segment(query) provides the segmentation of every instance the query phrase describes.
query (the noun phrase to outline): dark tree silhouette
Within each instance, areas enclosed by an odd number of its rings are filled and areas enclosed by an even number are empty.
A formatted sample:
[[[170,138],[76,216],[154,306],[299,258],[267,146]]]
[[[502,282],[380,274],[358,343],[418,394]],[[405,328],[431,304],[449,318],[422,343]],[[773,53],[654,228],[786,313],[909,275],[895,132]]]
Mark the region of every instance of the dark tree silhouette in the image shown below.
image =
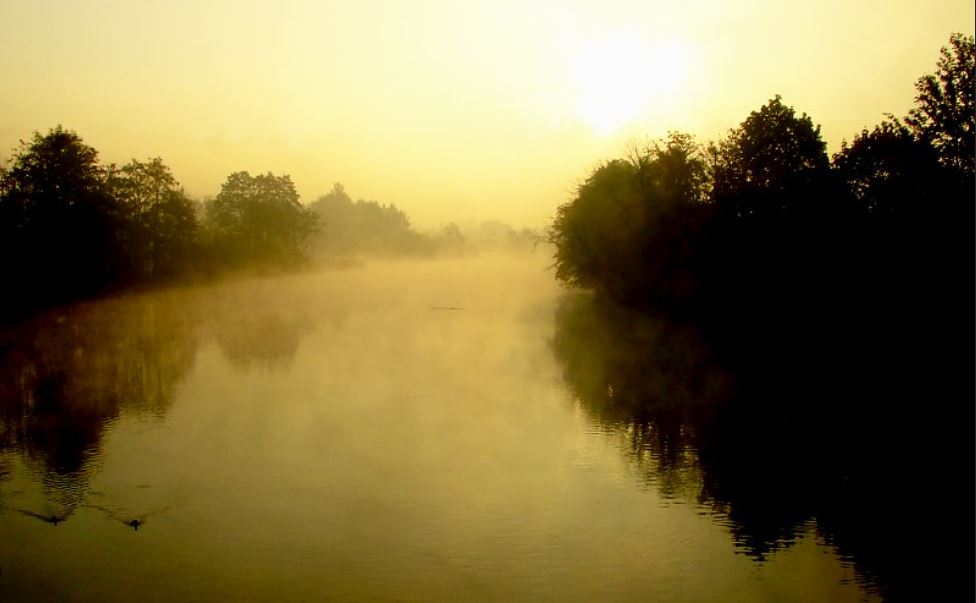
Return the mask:
[[[908,128],[896,120],[886,120],[870,131],[865,129],[849,144],[845,141],[842,145],[841,151],[834,156],[834,165],[848,189],[863,211],[875,217],[906,214],[940,200],[930,198],[934,182],[941,174],[937,155],[932,146],[916,138]]]
[[[572,201],[559,207],[553,224],[549,232],[549,241],[555,245],[555,265],[557,278],[575,286],[598,289],[603,288],[602,281],[621,257],[622,248],[632,236],[627,227],[636,223],[632,218],[639,204],[635,166],[627,160],[617,159],[605,163],[592,172],[583,184],[578,187],[576,196]]]
[[[931,143],[939,153],[940,159],[948,166],[959,171],[968,184],[972,183],[976,158],[976,86],[976,52],[974,48],[974,37],[957,33],[951,36],[949,46],[941,49],[936,73],[924,76],[916,82],[916,107],[912,109],[905,120],[919,137]]]
[[[939,73],[919,79],[917,105],[903,123],[892,117],[860,135],[828,161],[818,126],[775,97],[709,150],[713,187],[708,202],[698,204],[708,187],[678,186],[673,190],[703,190],[701,196],[667,194],[668,170],[660,152],[605,163],[591,174],[572,201],[560,207],[550,230],[558,279],[595,292],[591,299],[558,310],[554,346],[581,401],[610,423],[632,422],[633,450],[657,455],[656,480],[688,471],[687,456],[675,452],[693,447],[697,465],[687,473],[699,481],[686,488],[730,518],[735,541],[759,558],[792,540],[802,523],[814,517],[820,535],[854,558],[861,574],[876,580],[885,598],[917,600],[938,590],[971,592],[972,584],[948,584],[943,577],[964,575],[973,555],[958,533],[971,531],[973,494],[963,475],[972,475],[973,367],[973,38],[955,35],[939,63]],[[902,488],[902,475],[924,475],[947,490],[936,499],[928,489]],[[947,551],[936,559],[919,559],[929,550]],[[937,461],[917,450],[939,449]],[[892,525],[910,525],[893,537]],[[685,155],[676,165],[697,165]],[[695,389],[712,382],[718,389]]]
[[[714,175],[714,201],[739,218],[764,218],[810,212],[812,204],[824,201],[829,165],[825,144],[820,135],[820,130],[805,113],[798,118],[793,108],[782,103],[781,96],[777,95],[765,105],[755,111],[723,141],[711,146]]]
[[[691,233],[696,230],[707,194],[708,174],[703,154],[690,135],[674,133],[666,140],[634,151],[630,158],[610,161],[598,167],[578,189],[574,199],[560,207],[549,231],[549,240],[555,247],[556,277],[572,285],[595,289],[624,304],[651,300],[671,306],[688,296],[694,287],[683,264],[689,261]]]
[[[122,220],[122,209],[105,184],[104,171],[98,164],[96,150],[84,144],[77,133],[57,127],[44,135],[36,133],[29,142],[22,142],[0,184],[0,262],[10,290],[34,302],[49,302],[92,293],[118,279],[125,263],[119,244]]]
[[[215,200],[206,208],[206,229],[198,229],[198,204],[191,200],[160,158],[101,167],[96,150],[85,144],[77,134],[59,126],[43,135],[37,132],[29,142],[21,142],[9,164],[0,168],[0,273],[8,293],[0,298],[0,322],[10,322],[40,307],[116,290],[124,286],[212,274],[221,265],[239,267],[254,263],[280,266],[293,264],[307,258],[309,237],[316,231],[316,215],[299,203],[297,191],[288,176],[232,174]]]
[[[123,244],[130,256],[136,278],[153,279],[172,276],[187,272],[196,241],[196,216],[192,202],[180,186],[168,167],[157,157],[145,162],[134,160],[119,169],[110,169],[108,181],[112,192],[123,205],[127,219]]]

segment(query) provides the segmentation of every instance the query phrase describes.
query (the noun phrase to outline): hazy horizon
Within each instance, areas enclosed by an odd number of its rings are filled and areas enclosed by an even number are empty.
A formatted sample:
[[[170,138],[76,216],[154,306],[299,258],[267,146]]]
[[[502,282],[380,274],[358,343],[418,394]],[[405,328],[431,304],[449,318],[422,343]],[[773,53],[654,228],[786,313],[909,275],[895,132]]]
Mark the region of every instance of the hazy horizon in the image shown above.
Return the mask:
[[[600,161],[621,154],[629,141],[660,137],[670,130],[688,131],[703,141],[719,138],[775,94],[820,124],[830,152],[888,114],[904,115],[914,99],[914,80],[931,71],[951,32],[973,33],[974,4],[945,0],[921,8],[911,2],[820,2],[796,7],[759,0],[734,5],[702,0],[673,5],[629,2],[466,3],[462,7],[439,0],[419,3],[370,2],[357,5],[295,1],[266,7],[256,3],[170,3],[164,6],[131,3],[3,2],[0,52],[9,93],[0,100],[0,157],[8,158],[18,141],[59,124],[76,132],[110,164],[160,155],[191,196],[214,195],[231,172],[290,174],[305,204],[342,182],[353,197],[397,204],[421,230],[449,222],[476,224],[493,218],[532,228],[545,224],[584,174]]]

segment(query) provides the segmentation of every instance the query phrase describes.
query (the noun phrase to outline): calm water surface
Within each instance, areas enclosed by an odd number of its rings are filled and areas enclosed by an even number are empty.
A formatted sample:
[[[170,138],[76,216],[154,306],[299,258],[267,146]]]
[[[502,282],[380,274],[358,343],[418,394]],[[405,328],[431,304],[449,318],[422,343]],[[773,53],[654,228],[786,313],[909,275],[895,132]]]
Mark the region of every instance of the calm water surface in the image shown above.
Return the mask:
[[[758,535],[735,511],[736,499],[716,490],[687,423],[640,422],[617,403],[624,387],[585,366],[597,340],[573,326],[581,321],[540,257],[384,264],[279,278],[260,278],[197,289],[128,296],[64,308],[2,332],[0,356],[0,600],[467,600],[858,601],[879,599],[878,585],[825,530],[814,513],[799,514],[771,535]],[[705,366],[697,368],[689,390],[667,382],[657,394],[680,401],[722,390],[724,375]],[[673,370],[693,370],[672,358]]]

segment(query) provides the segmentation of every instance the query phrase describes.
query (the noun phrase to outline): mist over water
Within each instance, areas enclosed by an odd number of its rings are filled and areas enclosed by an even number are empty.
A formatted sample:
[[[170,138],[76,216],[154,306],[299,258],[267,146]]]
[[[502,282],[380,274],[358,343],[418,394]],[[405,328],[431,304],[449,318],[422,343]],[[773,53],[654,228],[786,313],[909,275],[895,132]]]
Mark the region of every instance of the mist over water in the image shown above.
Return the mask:
[[[744,506],[717,488],[732,481],[717,479],[701,420],[722,405],[735,383],[690,330],[627,320],[618,333],[583,296],[559,289],[542,252],[536,255],[391,262],[121,297],[60,308],[2,332],[0,345],[0,600],[130,600],[147,596],[164,600],[587,600],[753,601],[758,600],[852,601],[878,598],[877,585],[809,514],[765,536],[733,511]],[[638,362],[629,351],[635,344],[673,350]],[[661,413],[640,415],[627,399],[658,400]],[[668,399],[682,414],[666,413]]]

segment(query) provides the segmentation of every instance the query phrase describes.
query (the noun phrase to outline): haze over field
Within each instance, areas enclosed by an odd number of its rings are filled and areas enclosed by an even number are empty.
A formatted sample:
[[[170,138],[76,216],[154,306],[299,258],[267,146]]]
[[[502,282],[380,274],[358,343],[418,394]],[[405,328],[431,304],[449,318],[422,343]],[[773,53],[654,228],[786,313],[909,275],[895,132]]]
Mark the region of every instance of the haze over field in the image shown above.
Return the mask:
[[[305,203],[313,201],[338,181],[365,198],[398,204],[420,228],[501,218],[518,226],[541,227],[570,193],[577,180],[599,160],[619,154],[628,140],[662,136],[669,130],[690,131],[705,139],[717,139],[755,107],[776,93],[821,124],[831,151],[889,113],[900,114],[913,102],[915,78],[933,69],[934,53],[952,31],[973,33],[974,3],[957,0],[926,3],[899,1],[781,3],[759,0],[732,3],[704,0],[675,3],[614,0],[607,2],[286,2],[90,2],[0,1],[0,60],[7,93],[0,97],[0,154],[6,158],[18,140],[60,124],[77,132],[109,162],[123,163],[132,158],[160,155],[192,196],[215,195],[229,172],[290,173]]]

